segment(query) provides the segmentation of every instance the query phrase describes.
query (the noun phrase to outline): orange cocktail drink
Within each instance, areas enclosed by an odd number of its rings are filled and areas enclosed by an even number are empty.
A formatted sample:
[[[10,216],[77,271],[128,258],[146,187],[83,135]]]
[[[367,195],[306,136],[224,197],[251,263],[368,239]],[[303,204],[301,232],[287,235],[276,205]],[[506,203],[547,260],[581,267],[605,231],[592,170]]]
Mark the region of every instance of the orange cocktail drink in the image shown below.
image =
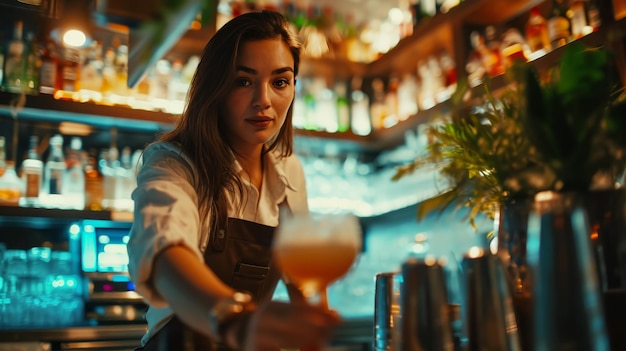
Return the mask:
[[[305,293],[321,292],[325,290],[327,286],[347,273],[355,260],[358,250],[356,246],[349,243],[334,243],[330,242],[324,243],[299,243],[288,243],[275,250],[275,258],[282,271],[296,284],[302,288]]]

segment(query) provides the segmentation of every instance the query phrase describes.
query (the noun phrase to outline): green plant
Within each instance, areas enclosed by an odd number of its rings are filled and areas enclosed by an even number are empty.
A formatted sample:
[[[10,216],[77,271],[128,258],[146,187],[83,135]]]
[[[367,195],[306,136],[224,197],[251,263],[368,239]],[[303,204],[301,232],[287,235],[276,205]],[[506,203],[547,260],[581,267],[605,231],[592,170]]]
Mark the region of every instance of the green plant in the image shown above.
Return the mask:
[[[524,116],[528,137],[536,147],[542,159],[556,174],[556,181],[551,188],[561,191],[586,191],[593,186],[594,178],[603,175],[610,179],[623,170],[625,165],[624,151],[626,147],[626,106],[621,85],[612,63],[611,53],[604,48],[596,49],[587,48],[577,41],[569,46],[565,52],[558,70],[554,70],[547,81],[541,82],[536,71],[530,68],[526,70],[526,107]]]
[[[610,64],[608,52],[603,49],[589,50],[580,44],[572,44],[567,48],[560,65],[549,74],[550,80],[541,83],[535,68],[529,64],[517,61],[506,73],[507,86],[496,95],[490,90],[487,82],[479,102],[466,109],[468,102],[460,98],[468,93],[465,85],[459,89],[452,102],[452,112],[448,119],[426,128],[431,141],[425,155],[404,166],[398,167],[392,180],[398,180],[427,165],[435,165],[451,185],[446,191],[418,205],[418,221],[431,211],[441,211],[451,206],[466,206],[470,208],[469,221],[476,228],[475,219],[479,212],[492,219],[503,202],[511,199],[532,197],[536,192],[544,190],[589,189],[597,173],[622,171],[624,167],[624,151],[626,147],[626,104],[618,85],[610,79],[616,76],[608,73]]]

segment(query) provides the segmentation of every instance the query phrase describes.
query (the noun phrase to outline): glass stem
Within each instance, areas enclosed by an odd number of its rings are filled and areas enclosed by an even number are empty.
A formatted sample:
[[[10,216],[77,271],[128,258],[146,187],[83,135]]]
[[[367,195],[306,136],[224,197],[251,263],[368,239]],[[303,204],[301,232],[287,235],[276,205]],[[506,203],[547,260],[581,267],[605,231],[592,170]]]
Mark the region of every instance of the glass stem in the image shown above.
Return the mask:
[[[322,288],[320,291],[319,301],[319,305],[325,309],[325,310],[329,310],[329,307],[327,290],[326,288]]]

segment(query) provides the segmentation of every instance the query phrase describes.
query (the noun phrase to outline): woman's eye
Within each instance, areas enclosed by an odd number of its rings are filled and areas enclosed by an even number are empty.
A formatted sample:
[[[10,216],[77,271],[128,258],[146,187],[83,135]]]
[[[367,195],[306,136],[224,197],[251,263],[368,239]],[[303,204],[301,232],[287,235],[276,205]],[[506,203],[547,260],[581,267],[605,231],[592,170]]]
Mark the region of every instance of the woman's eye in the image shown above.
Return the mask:
[[[246,78],[238,78],[236,82],[236,85],[240,87],[243,87],[248,86],[252,83]]]
[[[275,81],[274,85],[278,87],[283,87],[289,85],[289,81],[286,79],[280,79],[276,81]]]

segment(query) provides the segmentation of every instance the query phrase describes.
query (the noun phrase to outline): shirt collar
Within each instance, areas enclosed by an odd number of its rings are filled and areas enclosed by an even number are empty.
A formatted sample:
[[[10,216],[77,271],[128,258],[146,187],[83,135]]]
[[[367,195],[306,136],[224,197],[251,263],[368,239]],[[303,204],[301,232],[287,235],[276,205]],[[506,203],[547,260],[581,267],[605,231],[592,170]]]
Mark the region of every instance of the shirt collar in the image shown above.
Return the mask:
[[[264,175],[265,179],[270,175],[276,175],[277,178],[284,186],[292,191],[296,191],[298,190],[289,180],[285,173],[285,161],[283,157],[280,157],[278,151],[272,150],[272,151],[265,153],[265,164],[269,167],[265,171],[270,173]],[[231,152],[233,163],[233,168],[236,173],[240,175],[243,169],[231,150]]]

